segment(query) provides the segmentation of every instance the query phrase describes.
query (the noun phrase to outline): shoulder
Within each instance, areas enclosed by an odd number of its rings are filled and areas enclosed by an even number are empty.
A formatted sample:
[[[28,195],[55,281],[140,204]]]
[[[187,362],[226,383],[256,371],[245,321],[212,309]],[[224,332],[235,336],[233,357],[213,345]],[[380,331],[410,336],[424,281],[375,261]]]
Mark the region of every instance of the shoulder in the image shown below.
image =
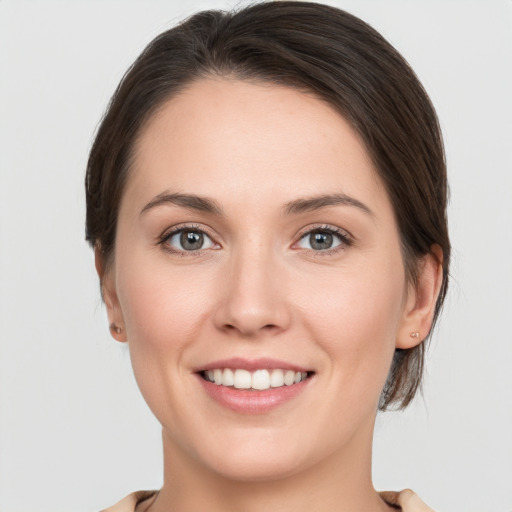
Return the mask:
[[[384,491],[379,493],[383,500],[388,504],[395,507],[403,512],[436,512],[429,507],[420,499],[416,493],[409,489],[406,489],[400,492],[390,491]],[[103,510],[100,512],[135,512],[137,505],[156,496],[157,491],[138,491],[130,494],[113,506]],[[148,505],[151,503],[148,500]]]
[[[416,493],[409,489],[406,489],[400,492],[388,491],[381,492],[379,493],[382,499],[388,504],[404,512],[436,512],[425,504]]]
[[[132,493],[124,498],[116,504],[112,506],[101,511],[102,512],[135,512],[137,505],[142,504],[143,501],[149,500],[147,504],[148,506],[152,500],[148,499],[155,497],[158,492],[154,490],[152,491],[139,491]],[[143,512],[143,508],[142,510],[139,512]]]

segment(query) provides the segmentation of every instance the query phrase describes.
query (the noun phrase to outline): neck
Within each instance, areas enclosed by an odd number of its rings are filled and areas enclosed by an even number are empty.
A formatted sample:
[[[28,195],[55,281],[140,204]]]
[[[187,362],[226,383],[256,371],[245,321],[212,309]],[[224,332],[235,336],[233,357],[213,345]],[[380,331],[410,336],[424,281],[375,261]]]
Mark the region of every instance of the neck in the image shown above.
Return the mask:
[[[380,499],[371,482],[371,452],[373,429],[373,423],[365,433],[362,428],[354,437],[349,445],[312,465],[307,468],[269,479],[244,481],[226,477],[205,466],[183,451],[163,432],[164,456],[164,485],[150,508],[150,512],[194,512],[198,510],[207,510],[211,512],[269,512],[309,512],[313,510],[322,510],[322,512],[379,512],[393,510]]]

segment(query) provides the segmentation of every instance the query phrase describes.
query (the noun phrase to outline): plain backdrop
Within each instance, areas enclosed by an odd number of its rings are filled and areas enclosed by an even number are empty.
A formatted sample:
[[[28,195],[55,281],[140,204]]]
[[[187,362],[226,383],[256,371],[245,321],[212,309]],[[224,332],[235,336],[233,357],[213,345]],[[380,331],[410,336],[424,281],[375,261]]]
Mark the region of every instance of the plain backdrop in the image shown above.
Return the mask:
[[[84,168],[92,137],[109,98],[127,67],[154,36],[200,8],[228,8],[237,5],[229,1],[113,1],[52,1],[0,0],[0,511],[93,511],[111,505],[132,490],[157,488],[162,484],[161,430],[140,395],[133,379],[127,349],[110,338],[91,253],[84,240]],[[512,4],[511,0],[374,0],[343,0],[327,2],[355,13],[383,33],[409,61],[427,89],[437,109],[445,137],[451,192],[449,219],[454,250],[451,287],[443,318],[430,345],[424,394],[405,413],[387,413],[378,417],[374,447],[374,481],[377,489],[413,488],[438,512],[511,512],[512,508],[512,257]]]

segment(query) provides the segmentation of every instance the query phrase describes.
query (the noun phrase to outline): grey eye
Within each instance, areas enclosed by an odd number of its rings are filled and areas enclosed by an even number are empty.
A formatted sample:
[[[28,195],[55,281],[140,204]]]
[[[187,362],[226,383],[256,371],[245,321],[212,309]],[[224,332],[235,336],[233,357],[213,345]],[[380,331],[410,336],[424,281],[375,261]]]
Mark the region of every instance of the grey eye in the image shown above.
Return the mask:
[[[196,251],[213,247],[213,242],[208,235],[203,232],[194,230],[188,230],[184,229],[176,232],[168,239],[167,243],[172,246],[180,250],[189,251]]]
[[[325,230],[315,230],[303,236],[299,242],[299,247],[312,250],[319,251],[331,249],[338,246],[342,243],[340,236],[332,232]]]

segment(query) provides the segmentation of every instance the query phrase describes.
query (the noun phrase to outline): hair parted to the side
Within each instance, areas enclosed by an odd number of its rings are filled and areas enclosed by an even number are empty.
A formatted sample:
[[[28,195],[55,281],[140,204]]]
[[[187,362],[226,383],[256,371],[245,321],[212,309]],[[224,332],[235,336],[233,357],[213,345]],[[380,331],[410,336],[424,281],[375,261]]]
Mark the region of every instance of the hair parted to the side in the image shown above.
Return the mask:
[[[278,84],[293,87],[315,95],[335,108],[358,132],[390,197],[400,232],[405,269],[409,282],[414,283],[422,256],[433,254],[432,245],[437,244],[443,251],[443,279],[434,317],[434,324],[446,295],[450,254],[446,214],[448,192],[443,144],[436,113],[423,87],[405,60],[378,32],[358,18],[334,7],[299,1],[280,1],[255,4],[234,12],[202,11],[155,38],[132,65],[115,91],[92,146],[86,172],[86,240],[100,250],[105,267],[112,261],[119,205],[130,170],[130,160],[136,140],[146,122],[159,107],[194,81],[213,75]],[[400,409],[407,406],[420,387],[426,340],[414,348],[405,350],[397,349],[379,406],[382,411],[393,405]]]

